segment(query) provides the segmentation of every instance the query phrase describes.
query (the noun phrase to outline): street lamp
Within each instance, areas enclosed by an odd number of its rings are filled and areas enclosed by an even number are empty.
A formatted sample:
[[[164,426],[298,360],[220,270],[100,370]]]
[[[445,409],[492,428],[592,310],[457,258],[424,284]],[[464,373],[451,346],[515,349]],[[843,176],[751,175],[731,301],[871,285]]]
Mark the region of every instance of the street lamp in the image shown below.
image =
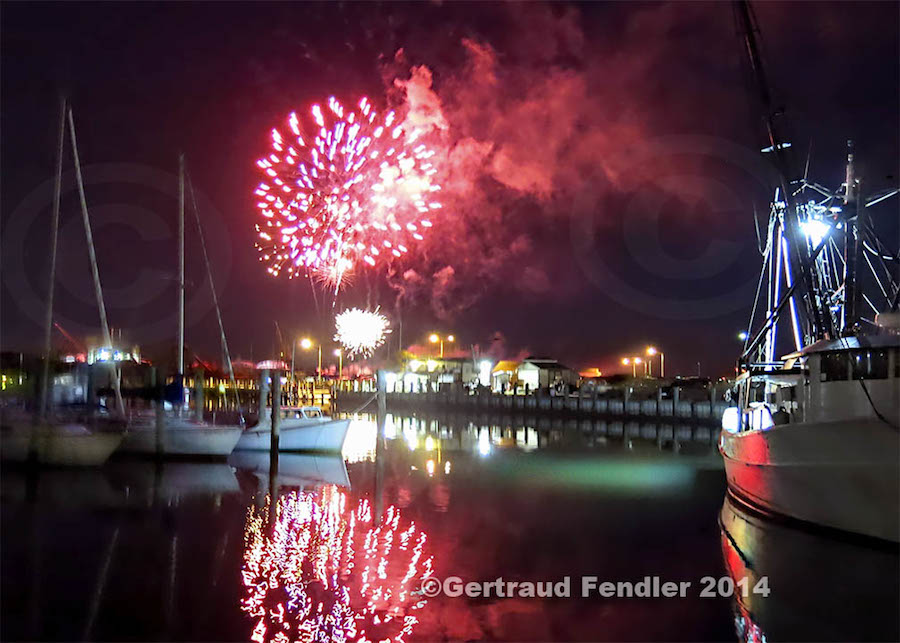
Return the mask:
[[[310,350],[314,345],[312,340],[308,338],[303,338],[300,342],[301,348],[304,350]],[[321,344],[318,344],[318,360],[317,377],[321,377],[322,363],[322,349]]]
[[[432,333],[428,338],[430,343],[435,344],[439,343],[440,349],[440,358],[443,359],[444,355],[444,342],[453,343],[455,340],[455,336],[451,334],[446,336],[447,337],[442,337],[436,333]]]
[[[651,358],[659,353],[660,361],[660,378],[664,377],[664,354],[662,351],[658,351],[655,347],[649,346],[646,350],[646,354]],[[652,375],[652,361],[648,361],[648,372],[651,377]]]
[[[339,381],[342,380],[342,350],[340,349],[335,349],[333,354],[339,358]]]
[[[622,359],[622,364],[626,366],[630,364],[632,365],[633,377],[636,377],[636,371],[637,365],[642,363],[642,359],[639,357],[626,358],[628,357]]]

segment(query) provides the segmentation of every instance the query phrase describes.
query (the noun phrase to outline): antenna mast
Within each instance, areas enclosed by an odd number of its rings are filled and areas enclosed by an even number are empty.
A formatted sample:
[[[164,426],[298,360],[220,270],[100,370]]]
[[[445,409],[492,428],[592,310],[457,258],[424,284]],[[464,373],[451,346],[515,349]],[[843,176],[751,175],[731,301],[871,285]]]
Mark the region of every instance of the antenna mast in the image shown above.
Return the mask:
[[[778,129],[777,117],[783,115],[783,109],[775,106],[772,89],[768,81],[756,35],[759,31],[751,8],[747,0],[740,0],[735,3],[735,10],[740,24],[749,62],[761,104],[769,147],[766,151],[770,151],[774,156],[781,183],[780,187],[785,203],[783,233],[792,259],[798,273],[799,280],[791,295],[799,298],[807,323],[805,341],[809,343],[835,335],[830,315],[824,307],[811,268],[812,263],[809,248],[800,231],[796,200],[790,186],[796,182],[793,167],[788,151],[791,145],[783,140]]]

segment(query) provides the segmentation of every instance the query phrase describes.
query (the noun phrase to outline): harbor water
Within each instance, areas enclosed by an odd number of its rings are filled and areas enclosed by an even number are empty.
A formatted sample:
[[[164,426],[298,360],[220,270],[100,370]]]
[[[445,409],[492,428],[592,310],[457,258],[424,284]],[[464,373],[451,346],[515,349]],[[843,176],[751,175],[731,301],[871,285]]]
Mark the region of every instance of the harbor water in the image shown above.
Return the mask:
[[[726,499],[725,478],[714,438],[679,440],[676,433],[587,423],[558,429],[517,424],[485,425],[464,419],[387,416],[381,441],[374,417],[355,417],[342,456],[281,454],[276,475],[272,475],[268,453],[236,452],[225,462],[154,462],[114,459],[98,470],[2,470],[2,640],[262,641],[339,640],[663,641],[897,639],[897,550],[771,522]],[[662,585],[678,586],[676,595],[663,595]],[[528,595],[527,584],[550,596]],[[426,589],[423,578],[439,582]]]

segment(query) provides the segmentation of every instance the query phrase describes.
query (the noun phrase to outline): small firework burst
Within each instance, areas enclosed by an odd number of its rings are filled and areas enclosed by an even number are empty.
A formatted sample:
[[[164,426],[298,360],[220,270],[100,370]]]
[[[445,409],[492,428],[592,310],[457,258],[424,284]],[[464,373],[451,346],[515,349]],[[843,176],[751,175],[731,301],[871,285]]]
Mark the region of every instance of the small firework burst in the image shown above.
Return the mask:
[[[377,310],[371,311],[353,308],[339,313],[335,319],[336,333],[333,340],[339,342],[349,357],[370,357],[378,347],[384,344],[387,334],[391,332],[388,319]]]

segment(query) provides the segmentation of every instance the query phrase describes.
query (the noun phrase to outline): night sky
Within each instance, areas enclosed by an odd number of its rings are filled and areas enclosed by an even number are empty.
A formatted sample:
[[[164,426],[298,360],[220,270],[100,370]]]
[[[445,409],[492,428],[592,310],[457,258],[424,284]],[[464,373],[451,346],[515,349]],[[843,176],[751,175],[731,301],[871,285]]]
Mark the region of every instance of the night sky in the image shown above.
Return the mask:
[[[774,182],[759,149],[764,145],[731,6],[727,3],[498,4],[455,3],[108,3],[2,3],[2,350],[40,350],[58,100],[63,91],[71,98],[110,324],[152,355],[166,355],[175,337],[176,154],[183,150],[198,197],[232,354],[257,360],[271,356],[283,338],[306,333],[326,340],[332,333],[332,301],[303,280],[272,279],[258,260],[254,243],[256,159],[267,152],[268,133],[288,115],[334,95],[350,104],[362,96],[400,111],[424,110],[441,123],[443,209],[427,239],[387,271],[357,274],[334,308],[378,304],[394,321],[393,346],[414,344],[433,330],[456,333],[460,348],[475,345],[499,358],[535,353],[554,356],[572,366],[615,370],[619,359],[652,343],[665,351],[668,373],[728,374],[740,348],[736,335],[746,324],[760,266],[752,212],[765,216]],[[804,161],[811,142],[810,177],[834,188],[842,179],[846,139],[855,138],[865,193],[896,183],[900,153],[898,3],[765,3],[756,6],[770,74],[787,112],[789,138]],[[77,338],[98,334],[98,321],[68,146],[58,262],[56,321]],[[219,361],[218,333],[195,226],[187,219],[187,342],[202,358]],[[875,212],[897,239],[897,199]]]

